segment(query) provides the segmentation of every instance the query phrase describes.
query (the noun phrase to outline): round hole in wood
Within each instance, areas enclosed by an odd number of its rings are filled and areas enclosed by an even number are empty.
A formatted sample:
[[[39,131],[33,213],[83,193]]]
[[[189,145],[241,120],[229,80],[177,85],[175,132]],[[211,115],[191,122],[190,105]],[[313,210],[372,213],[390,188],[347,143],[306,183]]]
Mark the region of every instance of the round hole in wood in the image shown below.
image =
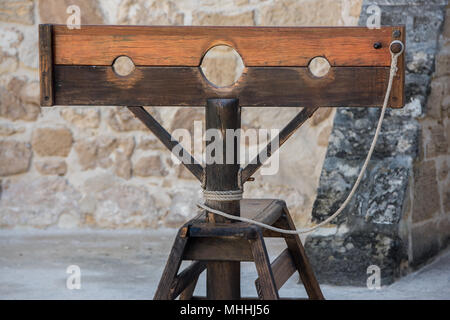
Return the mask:
[[[314,57],[310,62],[308,66],[308,68],[312,75],[319,78],[323,77],[327,75],[331,67],[330,64],[326,58],[322,57]]]
[[[115,59],[113,64],[112,67],[115,73],[120,76],[127,76],[131,74],[135,69],[135,66],[132,60],[132,59],[127,56],[120,56]]]
[[[209,49],[204,56],[200,66],[203,74],[208,81],[213,85],[217,87],[224,87],[233,85],[241,76],[245,67],[241,56],[231,47],[224,45],[219,45]]]

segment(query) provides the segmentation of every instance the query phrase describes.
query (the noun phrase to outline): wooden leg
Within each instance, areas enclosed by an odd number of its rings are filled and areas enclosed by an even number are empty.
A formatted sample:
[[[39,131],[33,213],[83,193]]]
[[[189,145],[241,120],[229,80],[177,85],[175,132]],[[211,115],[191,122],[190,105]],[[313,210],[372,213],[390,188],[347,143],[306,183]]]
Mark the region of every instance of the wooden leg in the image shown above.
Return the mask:
[[[182,261],[183,253],[185,247],[188,240],[186,236],[182,234],[184,228],[182,228],[177,235],[175,241],[168,259],[153,300],[167,300],[170,298],[170,294],[171,286],[175,278],[176,277]]]
[[[272,271],[269,258],[262,234],[263,233],[259,232],[257,238],[249,240],[250,242],[255,264],[258,274],[259,280],[255,282],[255,283],[259,298],[263,300],[278,300],[279,298],[278,292],[275,281]]]
[[[196,284],[197,286],[198,279],[201,273],[198,273],[193,279],[191,283],[184,289],[180,295],[180,300],[191,300],[192,297],[195,290]],[[191,263],[194,264],[195,264],[195,262]]]
[[[321,290],[318,282],[316,278],[313,270],[310,264],[301,241],[298,235],[284,235],[285,241],[293,259],[305,288],[308,295],[310,299],[321,300],[325,300]],[[286,207],[284,210],[287,222],[287,227],[291,230],[295,230],[295,226]]]
[[[216,262],[208,262],[207,267],[207,296],[208,300],[240,300],[240,262]]]

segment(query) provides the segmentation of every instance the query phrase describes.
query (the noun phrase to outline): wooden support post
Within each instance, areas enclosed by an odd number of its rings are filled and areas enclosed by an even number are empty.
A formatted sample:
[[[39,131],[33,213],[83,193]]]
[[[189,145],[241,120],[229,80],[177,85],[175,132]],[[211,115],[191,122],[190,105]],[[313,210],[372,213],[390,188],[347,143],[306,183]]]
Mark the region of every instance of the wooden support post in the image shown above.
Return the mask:
[[[221,135],[219,139],[222,145],[223,163],[211,163],[211,156],[206,151],[206,190],[214,191],[233,190],[238,190],[238,173],[240,166],[238,161],[239,139],[234,138],[234,147],[230,150],[234,150],[234,160],[232,164],[226,164],[226,152],[227,148],[226,129],[240,129],[241,121],[241,115],[238,99],[208,99],[206,109],[206,129],[217,129]],[[207,295],[208,299],[217,300],[223,300],[227,299],[240,300],[240,262],[208,262],[207,269]],[[240,206],[239,201],[219,201],[207,200],[206,205],[214,209],[220,210],[227,213],[240,216]],[[229,222],[225,219],[208,213],[208,220],[210,223],[221,222]],[[207,142],[207,146],[218,141],[211,141]],[[215,153],[210,154],[215,157]]]

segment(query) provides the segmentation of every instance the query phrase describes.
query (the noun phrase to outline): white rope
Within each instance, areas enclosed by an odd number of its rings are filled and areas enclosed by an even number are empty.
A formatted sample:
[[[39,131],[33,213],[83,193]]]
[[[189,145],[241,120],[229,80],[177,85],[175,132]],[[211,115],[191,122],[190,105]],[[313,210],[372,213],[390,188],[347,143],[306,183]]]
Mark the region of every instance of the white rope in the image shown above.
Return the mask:
[[[221,191],[211,191],[203,190],[203,196],[205,200],[224,201],[228,201],[241,200],[243,197],[243,190],[239,190]]]
[[[385,113],[389,100],[394,78],[397,72],[398,57],[403,53],[404,47],[403,43],[399,41],[395,41],[390,44],[399,43],[402,45],[402,50],[396,54],[391,51],[391,64],[389,81],[379,119],[374,137],[368,153],[357,179],[350,192],[345,200],[335,213],[334,213],[325,220],[311,228],[300,230],[287,230],[278,228],[250,219],[229,214],[209,207],[198,202],[197,206],[207,211],[224,217],[230,219],[253,224],[274,231],[285,234],[299,234],[311,232],[322,226],[327,224],[342,212],[348,204],[355,193],[363,177],[368,165],[375,147],[381,128]]]

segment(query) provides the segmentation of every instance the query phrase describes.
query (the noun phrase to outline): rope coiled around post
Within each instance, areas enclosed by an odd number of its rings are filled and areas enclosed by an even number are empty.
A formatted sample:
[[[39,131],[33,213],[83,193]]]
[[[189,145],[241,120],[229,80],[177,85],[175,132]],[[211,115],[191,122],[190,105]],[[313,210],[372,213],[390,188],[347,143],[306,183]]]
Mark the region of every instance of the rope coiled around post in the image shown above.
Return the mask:
[[[197,206],[207,211],[224,217],[230,219],[253,224],[277,232],[285,234],[299,234],[311,232],[327,224],[339,215],[346,207],[355,193],[363,177],[368,165],[375,147],[381,128],[385,113],[389,100],[392,88],[394,78],[398,70],[397,65],[399,56],[404,52],[404,44],[400,41],[397,40],[392,42],[390,46],[391,58],[390,76],[383,104],[373,140],[366,158],[359,174],[350,192],[345,200],[336,212],[320,223],[311,228],[300,230],[287,230],[278,228],[250,219],[229,214],[209,207],[204,204],[198,203]],[[392,52],[391,48],[393,43],[399,43],[403,48],[397,53]],[[210,199],[214,194],[223,191],[207,191],[207,196],[205,200]],[[232,200],[238,200],[242,199],[242,182],[240,176],[238,177],[240,185],[241,198]],[[231,193],[225,197],[232,197]],[[220,201],[230,201],[228,200],[217,200]]]

